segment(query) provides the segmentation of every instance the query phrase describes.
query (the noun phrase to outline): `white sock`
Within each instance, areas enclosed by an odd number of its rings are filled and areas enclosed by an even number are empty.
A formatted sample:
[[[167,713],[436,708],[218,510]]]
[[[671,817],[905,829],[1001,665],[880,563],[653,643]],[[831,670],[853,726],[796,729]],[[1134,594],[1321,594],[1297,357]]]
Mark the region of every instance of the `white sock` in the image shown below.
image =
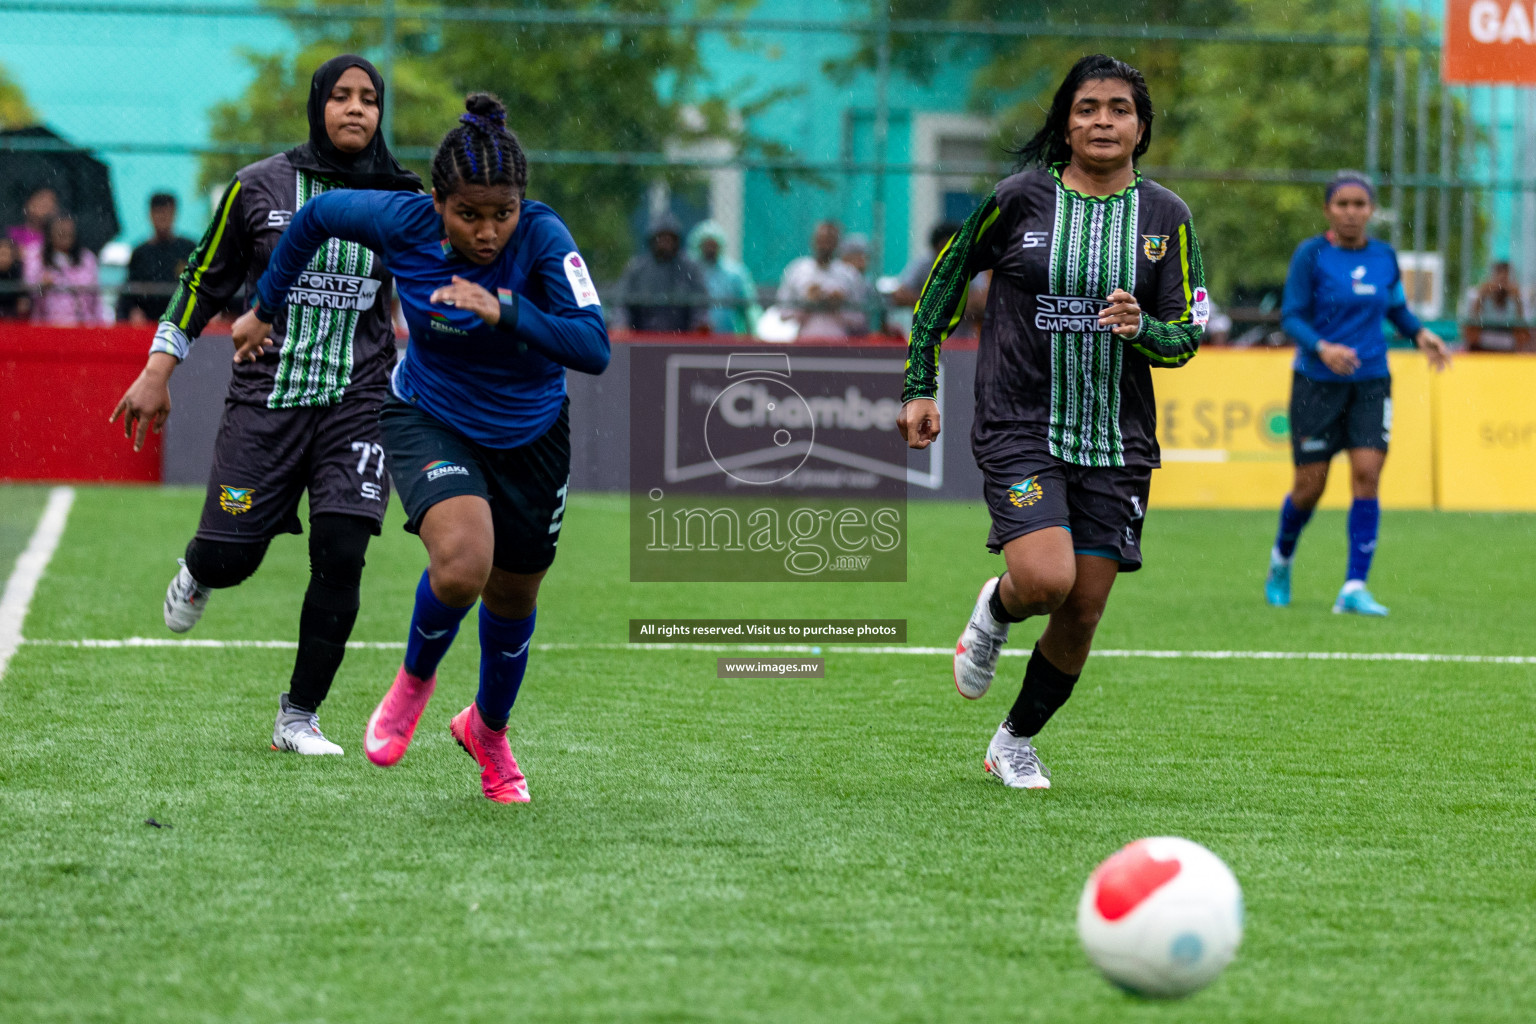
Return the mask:
[[[1010,623],[1000,622],[991,614],[989,601],[982,601],[981,606],[984,617],[984,625],[988,632],[994,635],[1006,635]],[[1000,581],[995,585],[1000,588]]]
[[[1294,555],[1290,559],[1281,555],[1278,546],[1272,548],[1271,557],[1271,564],[1277,566],[1289,566],[1292,562]]]
[[[1022,737],[1016,736],[1007,728],[1007,720],[1005,719],[998,727],[996,734],[997,737],[1012,745],[1028,745],[1032,744],[1032,737]]]
[[[1346,594],[1365,589],[1365,581],[1352,579],[1346,581],[1340,593]]]

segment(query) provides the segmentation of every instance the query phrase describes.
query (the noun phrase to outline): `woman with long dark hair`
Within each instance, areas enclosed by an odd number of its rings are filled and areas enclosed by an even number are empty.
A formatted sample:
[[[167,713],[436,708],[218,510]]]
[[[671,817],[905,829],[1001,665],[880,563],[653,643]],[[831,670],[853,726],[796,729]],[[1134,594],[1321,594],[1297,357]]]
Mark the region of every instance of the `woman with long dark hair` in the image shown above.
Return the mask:
[[[389,306],[391,279],[375,251],[334,238],[309,263],[274,331],[279,343],[250,361],[237,360],[215,446],[214,460],[200,523],[165,597],[164,618],[172,632],[187,632],[198,622],[213,590],[236,586],[257,570],[275,534],[303,532],[296,510],[308,490],[310,578],[300,613],[298,650],[288,692],[280,695],[272,748],[306,754],[342,754],[319,730],[317,712],[340,666],[358,610],[360,580],[369,539],[380,532],[389,492],[378,420],[397,353]],[[148,429],[160,430],[171,410],[167,380],[209,321],[224,309],[241,287],[255,285],[295,212],[328,190],[362,188],[420,192],[420,178],[398,165],[379,132],[385,83],[370,62],[352,54],[327,60],[313,75],[308,101],[309,141],[242,169],[225,190],[203,239],[193,253],[157,329],[146,367],[113,411],[138,450]]]
[[[936,395],[938,346],[963,318],[969,283],[981,271],[993,272],[979,344],[971,441],[992,522],[987,547],[1005,557],[1007,572],[984,583],[954,655],[954,684],[971,700],[987,693],[1011,625],[1032,616],[1050,617],[1026,668],[1020,693],[989,744],[983,765],[1011,788],[1049,788],[1049,778],[1036,753],[1032,739],[1069,697],[1089,654],[1095,630],[1117,575],[1141,568],[1140,540],[1152,471],[1159,463],[1151,369],[1181,366],[1195,355],[1209,311],[1200,252],[1188,209],[1176,195],[1139,174],[1135,165],[1150,143],[1154,109],[1142,73],[1111,56],[1090,55],[1075,63],[1056,93],[1044,126],[1019,150],[1021,171],[999,183],[938,256],[915,311],[899,429],[911,448],[927,447],[941,430]]]
[[[1267,602],[1282,607],[1290,604],[1292,560],[1299,537],[1323,493],[1333,455],[1348,450],[1353,500],[1348,515],[1349,553],[1345,579],[1332,611],[1380,618],[1389,612],[1365,587],[1379,531],[1378,486],[1390,439],[1392,418],[1391,380],[1382,325],[1385,319],[1424,352],[1433,368],[1440,370],[1449,362],[1444,342],[1408,309],[1395,251],[1388,243],[1369,237],[1368,224],[1376,206],[1373,184],[1359,172],[1343,171],[1324,190],[1329,231],[1301,242],[1292,257],[1282,303],[1282,326],[1297,345],[1289,413],[1295,475],[1292,489],[1283,502],[1265,588]]]
[[[104,322],[100,307],[98,263],[94,254],[80,243],[74,219],[68,212],[60,212],[45,224],[42,244],[36,251],[36,258],[26,270],[27,281],[37,290],[32,316],[36,321],[57,326],[93,325]]]
[[[450,734],[480,765],[482,794],[497,803],[527,802],[529,786],[508,745],[508,721],[526,670],[541,582],[554,560],[566,506],[571,447],[565,370],[601,374],[610,359],[609,341],[596,290],[568,229],[550,206],[526,199],[527,161],[500,102],[484,93],[468,96],[460,124],[444,136],[432,164],[432,196],[350,191],[323,196],[299,211],[257,287],[258,304],[236,324],[237,356],[257,352],[303,267],[329,236],[375,248],[396,277],[411,339],[381,417],[389,468],[408,515],[407,530],[420,534],[430,562],[419,580],[403,664],[366,726],[365,749],[370,761],[388,767],[402,759],[436,683],[436,670],[468,612],[479,603],[480,672],[477,696],[449,721]]]

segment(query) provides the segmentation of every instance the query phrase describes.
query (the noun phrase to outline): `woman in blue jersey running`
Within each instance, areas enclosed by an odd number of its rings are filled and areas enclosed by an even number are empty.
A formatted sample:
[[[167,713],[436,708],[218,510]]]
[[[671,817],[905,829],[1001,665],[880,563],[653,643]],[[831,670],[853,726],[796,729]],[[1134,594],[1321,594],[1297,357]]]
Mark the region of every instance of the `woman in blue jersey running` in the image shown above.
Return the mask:
[[[430,563],[420,579],[403,666],[368,722],[364,749],[375,765],[392,766],[403,756],[436,682],[434,673],[468,611],[479,601],[480,675],[478,697],[449,723],[453,737],[479,762],[485,797],[503,803],[528,801],[528,787],[507,742],[507,721],[526,668],[539,584],[553,561],[565,506],[570,456],[565,370],[601,374],[609,361],[609,342],[595,287],[568,230],[549,206],[525,199],[527,162],[499,101],[486,94],[473,94],[459,125],[444,137],[432,163],[432,196],[358,191],[325,193],[299,209],[257,287],[257,301],[235,326],[238,359],[258,354],[277,308],[327,237],[357,241],[377,251],[395,278],[411,339],[380,418],[388,466],[408,515],[407,529],[421,535]]]
[[[1284,293],[1281,325],[1297,346],[1289,415],[1295,473],[1293,488],[1283,504],[1265,588],[1268,602],[1278,607],[1290,604],[1290,569],[1298,538],[1324,492],[1331,458],[1342,449],[1349,452],[1353,498],[1348,518],[1349,550],[1347,576],[1332,611],[1384,617],[1388,611],[1365,589],[1381,519],[1377,491],[1391,433],[1391,382],[1382,323],[1384,318],[1425,353],[1436,371],[1449,364],[1444,341],[1420,323],[1407,306],[1395,252],[1388,243],[1369,237],[1367,227],[1374,208],[1374,190],[1367,177],[1353,172],[1340,172],[1327,187],[1324,203],[1330,230],[1301,243],[1292,257]]]

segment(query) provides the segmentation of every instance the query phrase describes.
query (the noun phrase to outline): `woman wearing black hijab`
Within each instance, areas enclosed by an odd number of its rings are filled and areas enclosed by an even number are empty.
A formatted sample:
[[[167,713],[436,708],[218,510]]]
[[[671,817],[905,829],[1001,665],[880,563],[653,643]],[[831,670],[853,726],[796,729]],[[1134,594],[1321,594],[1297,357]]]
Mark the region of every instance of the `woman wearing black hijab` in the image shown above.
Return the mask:
[[[308,490],[311,576],[300,614],[298,652],[288,691],[280,696],[272,748],[307,754],[342,754],[319,730],[317,711],[338,669],[357,613],[360,577],[369,537],[379,533],[389,495],[377,418],[397,356],[390,311],[391,279],[375,252],[334,238],[316,256],[289,295],[267,348],[253,360],[234,367],[200,523],[165,597],[164,618],[172,632],[187,632],[201,617],[212,590],[235,586],[255,572],[275,534],[304,532],[297,516],[300,496]],[[139,449],[148,430],[160,431],[171,409],[166,381],[206,325],[244,287],[249,295],[295,210],[320,192],[338,188],[420,191],[420,179],[397,164],[379,131],[385,84],[367,59],[347,54],[324,63],[313,75],[308,101],[309,141],[239,170],[224,193],[157,329],[147,365],[112,413],[124,416],[125,433]]]

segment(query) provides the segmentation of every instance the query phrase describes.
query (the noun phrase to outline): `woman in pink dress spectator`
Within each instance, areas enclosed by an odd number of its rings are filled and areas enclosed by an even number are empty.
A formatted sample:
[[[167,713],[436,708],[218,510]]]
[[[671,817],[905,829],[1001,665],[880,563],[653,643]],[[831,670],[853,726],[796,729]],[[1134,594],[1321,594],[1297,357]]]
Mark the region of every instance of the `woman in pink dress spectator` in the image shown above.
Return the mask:
[[[103,323],[100,306],[98,267],[94,254],[79,244],[74,219],[62,212],[48,224],[41,252],[26,261],[26,280],[37,296],[33,311],[33,321],[58,326],[92,325]]]
[[[23,207],[23,223],[10,228],[7,235],[18,247],[24,258],[35,256],[43,247],[47,226],[60,212],[57,194],[51,187],[44,186],[33,191],[28,197]]]

